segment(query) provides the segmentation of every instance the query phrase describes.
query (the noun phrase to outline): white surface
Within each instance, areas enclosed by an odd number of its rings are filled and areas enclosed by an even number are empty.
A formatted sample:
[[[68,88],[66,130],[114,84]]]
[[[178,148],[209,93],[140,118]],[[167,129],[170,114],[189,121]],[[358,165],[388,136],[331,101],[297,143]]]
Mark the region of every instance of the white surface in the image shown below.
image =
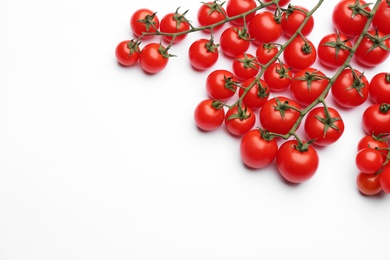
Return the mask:
[[[154,76],[145,75],[139,67],[125,68],[118,66],[114,54],[115,45],[123,40],[132,38],[129,27],[129,19],[134,10],[144,7],[157,11],[160,17],[180,6],[184,10],[190,9],[188,17],[196,23],[196,12],[200,1],[156,0],[132,1],[93,1],[57,0],[19,1],[1,0],[0,8],[0,260],[27,259],[31,260],[166,259],[174,260],[261,259],[388,259],[388,235],[390,231],[390,196],[370,198],[359,195],[355,183],[356,171],[354,160],[357,142],[363,135],[360,124],[360,116],[367,104],[355,110],[341,110],[346,126],[345,133],[338,143],[320,151],[320,169],[312,180],[294,187],[282,181],[273,166],[260,171],[249,170],[242,165],[238,151],[239,139],[229,136],[223,128],[211,133],[202,133],[195,127],[192,116],[195,105],[206,97],[204,82],[209,72],[195,72],[190,68],[186,54],[192,40],[205,36],[200,33],[191,34],[184,42],[171,48],[178,57],[172,58],[164,71]],[[315,15],[316,26],[310,38],[316,45],[322,35],[332,31],[330,20],[331,10],[336,1],[326,1]],[[230,62],[222,56],[215,68],[230,68]],[[369,79],[378,71],[390,70],[384,65],[374,70],[365,70]],[[293,2],[311,8],[316,0],[309,4],[302,0]]]

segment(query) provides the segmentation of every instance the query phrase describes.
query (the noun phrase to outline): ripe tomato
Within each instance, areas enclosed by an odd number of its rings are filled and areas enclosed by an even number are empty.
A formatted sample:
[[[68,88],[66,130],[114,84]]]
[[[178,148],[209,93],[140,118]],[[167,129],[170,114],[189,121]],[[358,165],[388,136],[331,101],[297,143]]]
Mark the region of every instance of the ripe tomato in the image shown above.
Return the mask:
[[[352,45],[348,38],[344,35],[339,33],[332,33],[324,36],[321,40],[318,45],[318,60],[324,65],[329,68],[334,69],[341,67],[349,56]]]
[[[357,62],[364,66],[368,67],[372,67],[378,65],[382,63],[387,59],[390,54],[390,38],[383,38],[384,34],[380,32],[376,31],[368,31],[368,34],[364,36],[357,49],[354,56],[356,58]]]
[[[355,69],[353,71],[348,68],[343,70],[335,81],[331,89],[331,92],[334,99],[341,106],[349,108],[356,107],[362,104],[367,100],[369,91],[369,83],[366,77],[359,71]]]
[[[376,173],[381,169],[384,162],[383,159],[382,155],[378,150],[370,148],[364,148],[359,151],[358,152],[355,158],[355,163],[359,171],[366,174],[372,174]]]
[[[236,105],[228,110],[225,117],[225,125],[227,130],[232,134],[238,136],[242,135],[250,131],[254,125],[256,121],[256,118],[252,111],[253,110],[248,107],[247,107]]]
[[[367,5],[365,1],[361,0],[340,0],[335,6],[332,13],[332,21],[334,26],[336,30],[348,37],[353,37],[359,35],[362,31],[367,21],[367,17],[359,10],[359,8],[364,10],[369,13],[372,9]]]
[[[381,192],[382,190],[381,184],[380,181],[380,174],[368,174],[362,173],[360,172],[357,176],[356,181],[358,189],[362,194],[369,196],[375,195]]]
[[[280,0],[278,3],[279,7],[282,7],[287,5],[291,0]],[[277,8],[276,4],[272,4],[266,7],[271,10],[276,10]],[[267,3],[271,2],[271,0],[265,0],[262,2]]]
[[[366,135],[358,142],[357,149],[359,152],[361,149],[368,148],[374,149],[378,148],[378,150],[382,155],[384,161],[385,161],[388,153],[388,150],[385,149],[389,148],[389,147],[387,143],[387,139],[382,138],[374,136],[375,135]]]
[[[201,129],[205,131],[211,131],[216,129],[221,126],[223,122],[225,117],[225,113],[223,107],[223,103],[209,99],[207,99],[200,102],[196,107],[194,113],[194,119],[197,126]]]
[[[243,103],[247,106],[253,110],[254,110],[258,109],[264,105],[264,104],[268,99],[270,92],[268,86],[268,84],[263,80],[261,79],[251,78],[246,80],[242,83],[238,93],[239,97],[243,96],[245,93],[245,95],[242,100]],[[250,88],[251,89],[247,90],[246,89],[250,87]]]
[[[207,77],[206,80],[206,90],[209,97],[215,100],[226,101],[234,95],[236,91],[238,82],[234,75],[229,71],[221,69],[212,71]]]
[[[248,53],[243,53],[245,54],[240,55],[235,59],[233,61],[232,66],[233,72],[239,80],[244,81],[247,79],[254,77],[258,74],[260,66],[258,63],[257,59],[253,55]]]
[[[366,108],[367,109],[363,112],[362,119],[362,123],[364,131],[369,135],[373,134],[377,136],[378,135],[390,135],[390,104],[373,104]]]
[[[296,73],[292,79],[290,86],[290,89],[293,99],[303,106],[306,106],[314,102],[325,90],[329,82],[324,73],[314,68],[310,67],[302,70]]]
[[[344,123],[338,111],[333,108],[329,107],[327,113],[324,107],[316,107],[307,114],[306,119],[304,125],[304,129],[307,136],[309,140],[314,140],[314,144],[321,146],[326,146],[335,143],[342,135],[344,131]]]
[[[233,17],[241,14],[251,10],[257,7],[255,0],[228,0],[226,10],[228,17]],[[232,24],[241,26],[244,25],[244,19],[242,18],[238,18],[231,21]],[[245,16],[245,20],[247,23],[255,16],[255,12],[253,12]]]
[[[276,165],[279,172],[283,178],[292,183],[301,183],[306,181],[313,177],[318,168],[319,162],[319,157],[317,151],[310,144],[304,149],[300,148],[296,140],[288,140],[281,145],[277,154],[276,159]]]
[[[143,47],[142,51],[141,51],[139,59],[141,67],[145,72],[152,74],[157,73],[164,69],[165,68],[167,64],[169,59],[169,55],[166,50],[165,47],[158,43],[149,43]]]
[[[276,19],[273,13],[267,11],[263,11],[256,14],[250,21],[248,25],[248,31],[251,37],[254,44],[259,45],[266,43],[274,42],[278,40],[282,34],[282,26]]]
[[[156,32],[159,27],[159,20],[156,14],[151,11],[151,10],[143,8],[136,11],[135,11],[131,17],[130,22],[130,26],[133,33],[136,37],[140,37],[143,33],[152,33]],[[143,39],[151,38],[154,35],[145,35],[144,34]]]
[[[137,42],[133,40],[126,40],[121,42],[116,46],[115,53],[117,60],[121,65],[125,66],[129,66],[133,65],[139,60],[140,52],[139,42]]]
[[[390,167],[385,167],[381,173],[379,178],[380,180],[380,184],[382,189],[385,193],[390,194]]]
[[[190,29],[190,26],[187,20],[184,15],[185,14],[180,14],[179,15],[178,10],[174,13],[169,13],[164,16],[161,20],[160,25],[160,31],[163,33],[177,33],[186,31]],[[186,38],[187,34],[182,34],[178,35],[173,39],[173,36],[163,35],[162,39],[169,43],[173,40],[173,43],[176,43],[181,41]]]
[[[279,96],[268,100],[262,107],[260,111],[260,122],[264,129],[279,134],[284,135],[288,133],[296,123],[301,113],[297,110],[301,109],[298,103],[291,99],[283,96]]]
[[[276,62],[268,66],[265,70],[263,76],[264,79],[267,83],[272,93],[273,92],[279,92],[284,90],[288,88],[290,85],[293,75],[292,71],[283,64],[281,63]]]
[[[221,50],[226,56],[231,57],[237,57],[247,51],[250,45],[250,37],[246,30],[240,27],[235,26],[227,28],[223,31],[220,37],[220,46]]]
[[[386,103],[390,104],[390,73],[380,72],[375,75],[371,78],[369,91],[369,95],[371,99],[374,103]]]
[[[240,154],[241,158],[245,165],[251,168],[257,168],[255,169],[263,168],[271,164],[274,160],[278,152],[278,145],[276,139],[269,136],[265,131],[258,129],[252,129],[243,136],[240,142]]]
[[[218,45],[215,44],[211,38],[211,40],[207,39],[199,39],[192,43],[189,49],[189,59],[192,66],[193,67],[198,70],[205,70],[213,66],[217,61],[219,56],[218,49]]]
[[[312,42],[306,38],[304,39],[298,36],[286,47],[283,53],[284,62],[293,70],[298,71],[312,66],[316,60],[317,54],[316,49]]]
[[[267,64],[269,62],[277,55],[279,50],[275,44],[273,43],[266,43],[259,45],[256,50],[256,57],[259,63],[263,65]]]
[[[197,15],[197,19],[200,26],[207,26],[223,21],[225,18],[226,12],[222,5],[215,1],[213,2],[207,2],[202,4],[198,10]],[[218,30],[224,25],[222,24],[219,25],[214,27],[213,30]],[[208,29],[203,30],[207,32],[211,31]]]
[[[305,19],[306,18],[306,14],[308,11],[308,9],[304,7],[300,6],[295,6],[289,5],[289,6],[285,12],[283,12],[282,17],[281,24],[283,31],[283,32],[287,37],[291,37],[299,28]],[[310,16],[309,20],[307,22],[304,26],[301,31],[302,35],[306,37],[312,32],[314,25],[314,20],[313,16]]]
[[[387,0],[382,0],[376,12],[372,21],[373,26],[375,27],[381,32],[386,35],[390,33],[390,26],[389,28],[390,20],[390,4]]]

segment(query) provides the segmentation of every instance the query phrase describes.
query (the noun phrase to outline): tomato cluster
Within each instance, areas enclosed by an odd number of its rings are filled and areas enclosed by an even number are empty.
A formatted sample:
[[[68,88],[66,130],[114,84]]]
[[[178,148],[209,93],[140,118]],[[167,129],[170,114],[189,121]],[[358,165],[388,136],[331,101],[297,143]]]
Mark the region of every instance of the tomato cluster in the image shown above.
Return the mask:
[[[281,176],[290,183],[302,183],[312,178],[319,166],[318,147],[328,146],[339,140],[344,131],[344,122],[338,109],[358,107],[370,99],[373,103],[363,114],[363,128],[372,139],[371,143],[361,144],[356,159],[356,164],[360,172],[357,183],[361,193],[372,195],[382,190],[390,193],[390,174],[388,146],[373,144],[390,133],[390,73],[379,73],[370,80],[359,70],[352,66],[352,61],[368,69],[382,63],[388,58],[390,49],[389,27],[382,24],[389,24],[390,3],[385,0],[379,1],[377,10],[374,14],[368,4],[362,0],[339,0],[332,12],[334,33],[324,35],[317,46],[309,39],[315,23],[312,14],[321,6],[321,0],[312,10],[295,5],[288,0],[273,1],[229,0],[223,3],[216,1],[201,3],[196,16],[198,25],[193,24],[186,16],[187,12],[175,12],[166,14],[160,21],[155,12],[148,9],[141,9],[134,12],[130,20],[130,27],[136,39],[119,42],[116,49],[117,61],[124,66],[132,66],[138,63],[145,72],[153,74],[163,70],[172,56],[169,52],[172,46],[184,40],[189,33],[200,31],[209,33],[210,37],[203,35],[188,46],[188,61],[195,70],[201,72],[208,71],[205,83],[207,97],[196,105],[193,117],[198,128],[204,131],[213,131],[223,126],[232,137],[240,138],[240,158],[247,167],[259,169],[274,163]],[[231,62],[231,69],[211,69],[222,56]],[[330,78],[314,63],[318,60],[319,65],[336,73]],[[142,40],[158,36],[160,41],[142,46]],[[326,104],[329,95],[340,107],[336,109]],[[303,128],[304,138],[297,134],[298,128]]]

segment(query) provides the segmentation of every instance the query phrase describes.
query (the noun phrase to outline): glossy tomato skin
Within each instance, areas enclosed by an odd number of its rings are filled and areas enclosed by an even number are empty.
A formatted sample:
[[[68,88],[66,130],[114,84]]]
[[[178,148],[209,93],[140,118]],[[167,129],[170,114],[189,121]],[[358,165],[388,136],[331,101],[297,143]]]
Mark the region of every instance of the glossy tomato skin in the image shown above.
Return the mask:
[[[326,115],[324,107],[316,107],[309,112],[306,117],[304,125],[304,129],[308,139],[310,140],[314,140],[314,144],[321,146],[327,146],[332,144],[336,142],[341,137],[344,132],[345,126],[340,114],[336,109],[329,107],[328,108],[329,117]],[[326,121],[330,119],[333,121]]]
[[[290,86],[293,76],[293,74],[291,70],[286,65],[276,62],[274,63],[273,63],[265,69],[263,76],[264,79],[267,83],[272,93],[273,92],[280,92],[285,90]]]
[[[206,81],[206,90],[209,97],[215,100],[226,101],[232,97],[236,92],[238,82],[235,76],[229,71],[222,69],[218,69],[213,71],[207,76]]]
[[[261,79],[257,80],[255,78],[251,78],[246,80],[241,84],[242,87],[240,88],[238,94],[240,98],[244,94],[245,90],[244,88],[248,88],[252,83],[254,84],[250,89],[245,95],[242,100],[244,104],[253,110],[256,110],[262,107],[267,100],[268,100],[270,92],[268,86],[268,85],[265,81]]]
[[[252,38],[252,42],[256,45],[260,45],[264,43],[276,42],[282,34],[282,25],[276,21],[273,13],[267,11],[263,11],[256,14],[250,21],[248,25],[248,31]]]
[[[176,12],[177,13],[169,13],[164,16],[161,20],[160,25],[160,31],[164,33],[175,33],[182,32],[186,31],[190,29],[190,25],[182,15]],[[162,37],[165,42],[169,43],[173,40],[173,43],[177,43],[181,41],[186,38],[187,34],[182,34],[175,37],[174,41],[172,36],[164,36]]]
[[[317,52],[315,47],[311,41],[307,39],[305,40],[301,37],[298,36],[286,47],[283,53],[284,62],[295,71],[299,71],[312,66],[317,58]]]
[[[386,0],[382,0],[374,16],[372,23],[374,27],[378,29],[381,33],[386,34],[384,35],[390,34],[390,5]]]
[[[241,113],[237,106],[234,106],[227,111],[225,118],[225,125],[227,130],[232,134],[236,136],[240,136],[250,131],[253,127],[256,121],[256,118],[252,111],[253,110],[248,107],[241,106]]]
[[[365,36],[360,43],[356,51],[354,56],[357,62],[362,65],[366,67],[373,67],[378,65],[382,63],[389,57],[390,53],[384,48],[390,49],[390,39],[388,38],[383,41],[383,47],[379,46],[375,47],[375,42],[369,36]],[[368,31],[369,35],[381,38],[385,36],[382,32]]]
[[[304,12],[308,12],[308,9],[302,6],[293,6],[293,10],[286,9],[288,10],[282,14],[281,27],[282,25],[283,32],[287,37],[291,37],[298,29],[301,25],[306,17],[306,13]],[[306,37],[311,33],[314,27],[314,20],[313,16],[311,16],[301,31],[302,35]]]
[[[217,3],[211,2],[207,2],[202,4],[198,10],[197,15],[197,19],[200,26],[207,26],[223,21],[225,18],[226,12],[225,8]],[[221,25],[215,26],[213,30],[219,30],[223,25],[222,23]],[[207,32],[211,31],[209,29],[205,29],[206,33]]]
[[[371,78],[369,91],[369,95],[371,99],[374,103],[386,103],[390,104],[390,73],[380,72],[375,75]]]
[[[381,134],[384,135],[390,135],[390,113],[389,109],[390,105],[384,104],[373,104],[366,108],[367,109],[363,112],[362,119],[362,123],[364,131],[369,135],[373,134],[377,136]]]
[[[377,194],[381,192],[382,190],[381,184],[380,181],[380,175],[378,174],[369,174],[361,173],[361,172],[357,175],[356,182],[359,191],[363,194],[368,196],[372,196]]]
[[[332,96],[337,103],[342,106],[347,108],[351,108],[356,107],[361,105],[368,99],[369,91],[369,83],[366,77],[358,70],[354,70],[356,76],[355,78],[354,74],[351,69],[346,69],[341,72],[339,76],[334,83],[331,89]]]
[[[290,86],[290,89],[293,99],[303,106],[307,106],[315,101],[325,90],[329,82],[324,73],[312,67],[301,70],[296,73],[292,79]]]
[[[232,58],[237,57],[241,55],[247,51],[250,45],[249,36],[245,32],[243,28],[235,26],[227,28],[222,32],[222,33],[220,37],[220,48],[223,53],[228,57]]]
[[[255,0],[228,0],[227,3],[226,10],[228,17],[232,17],[244,13],[253,9],[256,8],[257,4],[256,4]],[[231,21],[232,24],[241,26],[244,25],[244,20],[243,18],[239,18]],[[247,23],[255,16],[255,12],[253,12],[245,16],[245,20]]]
[[[195,109],[194,114],[194,119],[197,126],[201,129],[205,131],[211,131],[216,129],[221,126],[223,122],[225,117],[225,113],[223,107],[215,103],[216,101],[209,99],[207,99],[200,102]]]
[[[264,138],[260,129],[252,129],[243,136],[240,142],[240,155],[243,162],[247,167],[258,169],[263,168],[269,165],[273,162],[276,157],[278,150],[278,146],[277,142],[275,138],[268,140]]]
[[[292,128],[300,116],[300,112],[291,108],[284,106],[288,105],[297,109],[301,109],[299,104],[293,100],[287,97],[283,96],[279,96],[268,100],[262,107],[260,110],[260,122],[264,129],[271,132],[284,135],[288,133]]]
[[[140,54],[140,48],[138,44],[131,40],[124,40],[126,41],[122,41],[116,46],[115,53],[117,60],[121,65],[126,66],[131,66],[138,62]]]
[[[197,69],[198,70],[205,70],[213,66],[217,61],[219,57],[218,49],[216,45],[214,43],[210,43],[210,39],[199,39],[194,42],[191,45],[188,53],[190,62],[193,68]]]
[[[385,193],[390,194],[390,167],[385,167],[381,173],[380,174],[380,184],[382,189]]]
[[[234,74],[239,80],[244,81],[250,78],[251,78],[255,77],[258,73],[260,68],[260,66],[257,61],[256,57],[251,54],[247,53],[243,53],[245,54],[240,55],[235,59],[233,61],[232,65],[232,69]]]
[[[142,8],[144,9],[139,9],[135,11],[131,17],[130,22],[130,27],[133,33],[136,37],[140,37],[144,32],[150,33],[154,33],[159,28],[159,24],[160,22],[158,18],[154,13],[154,12],[148,9]],[[141,22],[139,22],[143,20],[149,20],[149,23],[154,25],[153,26],[149,25],[148,27],[145,23]],[[153,35],[146,35],[142,37],[144,38],[142,39],[147,39],[153,37]]]
[[[354,37],[358,35],[362,32],[367,21],[367,17],[362,14],[358,13],[354,15],[353,10],[349,7],[355,4],[356,0],[340,0],[335,6],[332,13],[332,21],[334,26],[337,31],[349,37]],[[359,0],[359,5],[364,5],[367,3],[363,0]],[[367,5],[364,9],[369,12],[371,11],[371,8]]]
[[[359,151],[358,152],[355,158],[355,163],[359,171],[363,173],[369,174],[373,174],[378,172],[382,167],[384,161],[382,155],[378,150],[370,148],[364,148]]]
[[[309,145],[307,151],[300,151],[296,148],[299,143],[295,140],[288,140],[281,145],[277,154],[276,159],[276,165],[279,172],[286,181],[293,183],[302,183],[312,178],[316,172],[318,168],[319,164],[319,157],[317,151],[313,147]]]
[[[269,62],[277,55],[279,50],[275,44],[271,43],[263,43],[265,44],[260,44],[256,49],[256,57],[259,63],[263,65],[267,64]]]
[[[373,138],[375,137],[371,135],[366,135],[359,140],[357,147],[357,151],[359,151],[364,148],[371,148],[373,149],[378,148],[385,149],[389,147],[386,141],[387,140],[381,140],[377,138]]]
[[[349,56],[350,52],[349,48],[352,48],[352,45],[348,38],[342,34],[332,33],[324,36],[320,41],[317,49],[318,55],[318,59],[324,66],[328,68],[335,69],[341,67]],[[348,47],[348,48],[343,47],[341,46],[344,45]]]
[[[145,45],[142,50],[139,59],[140,64],[142,69],[146,72],[152,74],[158,73],[159,72],[165,68],[168,62],[169,58],[165,57],[164,56],[162,52],[166,49],[163,46],[158,43],[150,43],[146,45]]]

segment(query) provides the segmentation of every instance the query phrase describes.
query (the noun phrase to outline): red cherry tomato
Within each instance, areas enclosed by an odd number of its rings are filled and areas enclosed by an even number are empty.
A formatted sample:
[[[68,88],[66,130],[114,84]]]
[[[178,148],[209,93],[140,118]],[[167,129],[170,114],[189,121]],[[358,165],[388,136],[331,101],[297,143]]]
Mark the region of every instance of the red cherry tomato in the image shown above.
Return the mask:
[[[159,20],[156,14],[150,10],[148,9],[143,8],[136,11],[135,11],[131,17],[130,22],[130,26],[133,33],[136,37],[140,37],[143,33],[154,33],[159,27]],[[154,35],[145,35],[144,34],[143,39],[151,38]]]
[[[248,11],[252,10],[257,7],[255,0],[228,0],[226,10],[228,17],[233,17],[239,15]],[[244,19],[242,18],[238,18],[231,21],[232,24],[241,26],[244,25]],[[255,12],[253,12],[245,16],[245,20],[247,23],[255,16]]]
[[[238,82],[234,75],[229,71],[221,69],[212,71],[207,77],[206,80],[206,89],[207,93],[212,99],[216,100],[225,101],[231,98],[235,94],[237,87]]]
[[[371,78],[369,91],[369,95],[371,99],[374,103],[386,103],[390,104],[390,73],[380,72],[375,75]]]
[[[283,32],[287,37],[291,37],[299,28],[302,24],[305,19],[306,19],[306,14],[308,11],[308,9],[304,7],[300,6],[295,6],[289,5],[288,9],[282,14],[281,27],[282,25]],[[310,16],[309,20],[307,22],[304,26],[301,31],[302,35],[306,37],[311,33],[314,27],[314,20],[313,16]]]
[[[385,161],[388,154],[388,149],[389,147],[387,143],[387,139],[374,136],[375,135],[365,135],[358,143],[357,150],[359,151],[365,148],[377,149],[382,155],[383,160]]]
[[[192,43],[189,49],[188,56],[189,54],[189,59],[192,66],[194,68],[198,70],[205,70],[213,66],[217,61],[219,56],[218,49],[218,45],[217,45],[212,41],[214,40],[204,39],[199,39]]]
[[[280,0],[278,3],[279,7],[283,7],[287,5],[291,0]],[[276,10],[277,8],[276,4],[272,4],[266,7],[271,10]],[[273,0],[265,0],[262,2],[267,3],[268,3],[272,1]]]
[[[165,47],[158,43],[150,43],[146,45],[145,45],[142,50],[139,59],[141,67],[145,72],[153,74],[159,72],[165,68],[168,62],[169,58],[169,57],[166,51]]]
[[[352,45],[348,38],[344,35],[339,33],[332,33],[324,36],[321,40],[318,45],[318,60],[325,66],[329,68],[334,69],[341,67],[344,64],[350,53],[350,49],[352,48]]]
[[[358,151],[358,152],[355,158],[355,162],[357,167],[360,172],[368,174],[373,174],[378,172],[382,167],[384,161],[382,155],[378,150],[370,148],[363,148],[362,150]]]
[[[207,26],[223,21],[225,18],[226,12],[222,5],[216,2],[216,1],[214,2],[207,2],[202,4],[198,10],[197,15],[197,19],[200,26]],[[214,27],[213,30],[218,30],[224,25],[222,24],[219,25]],[[206,33],[207,32],[211,31],[209,29],[205,29]]]
[[[221,126],[223,122],[225,117],[225,113],[223,108],[223,104],[221,102],[212,100],[211,99],[207,99],[200,102],[196,107],[194,113],[194,119],[197,126],[201,129],[207,131],[211,131],[216,129]]]
[[[310,40],[298,36],[286,47],[283,53],[284,62],[293,70],[298,71],[312,66],[316,60],[317,56],[316,48]]]
[[[375,195],[381,192],[383,190],[382,189],[380,181],[380,175],[378,174],[371,174],[359,173],[357,176],[356,181],[358,189],[362,194],[369,196]]]
[[[362,40],[357,48],[354,56],[358,63],[366,67],[373,67],[378,65],[384,62],[388,58],[390,54],[389,49],[390,51],[390,38],[382,38],[385,36],[383,33],[376,31],[368,31],[368,33]]]
[[[220,37],[220,48],[223,53],[228,57],[237,57],[247,51],[250,45],[250,37],[247,32],[243,28],[235,26],[227,28],[223,31]]]
[[[279,50],[275,44],[271,43],[266,43],[259,45],[256,50],[256,55],[257,59],[260,64],[264,65],[271,61],[278,53]]]
[[[268,99],[270,92],[268,86],[268,84],[263,80],[261,79],[251,78],[246,80],[242,83],[238,93],[239,97],[243,96],[245,93],[245,95],[242,100],[244,104],[253,110],[256,110],[263,106],[264,104]],[[248,90],[245,89],[248,88],[252,85],[252,87]]]
[[[259,45],[266,43],[274,42],[278,40],[282,34],[282,25],[276,21],[275,15],[272,13],[267,11],[263,11],[256,14],[250,21],[248,25],[248,31],[251,37],[254,44]]]
[[[243,53],[245,54],[240,55],[235,59],[233,61],[232,66],[233,72],[238,79],[242,81],[254,77],[258,74],[260,67],[260,66],[256,58],[256,57],[251,54],[247,53]]]
[[[116,46],[115,53],[117,60],[121,65],[126,66],[130,66],[135,64],[139,59],[140,54],[140,50],[139,43],[136,42],[132,40],[126,40],[121,42]]]
[[[160,26],[160,31],[163,33],[177,33],[186,31],[190,29],[190,26],[187,20],[184,15],[185,14],[179,14],[177,10],[175,13],[171,13],[167,14],[161,19]],[[165,41],[169,43],[173,40],[173,43],[177,43],[181,41],[186,38],[187,34],[180,34],[182,35],[177,35],[174,39],[172,38],[174,37],[165,35],[162,37]]]
[[[272,93],[273,92],[278,92],[286,90],[290,85],[293,75],[292,71],[288,67],[283,64],[276,62],[267,67],[264,72],[263,77],[265,81],[266,81]]]
[[[382,0],[376,12],[372,21],[373,26],[375,27],[381,32],[386,35],[390,33],[390,4],[387,0]]]
[[[362,123],[364,131],[369,135],[373,134],[377,136],[381,134],[382,135],[390,135],[390,104],[373,104],[368,107],[364,110],[362,117]]]
[[[232,134],[238,136],[242,135],[250,131],[253,127],[256,121],[256,118],[252,111],[249,107],[241,106],[236,105],[228,110],[225,117],[225,125],[227,130]]]

